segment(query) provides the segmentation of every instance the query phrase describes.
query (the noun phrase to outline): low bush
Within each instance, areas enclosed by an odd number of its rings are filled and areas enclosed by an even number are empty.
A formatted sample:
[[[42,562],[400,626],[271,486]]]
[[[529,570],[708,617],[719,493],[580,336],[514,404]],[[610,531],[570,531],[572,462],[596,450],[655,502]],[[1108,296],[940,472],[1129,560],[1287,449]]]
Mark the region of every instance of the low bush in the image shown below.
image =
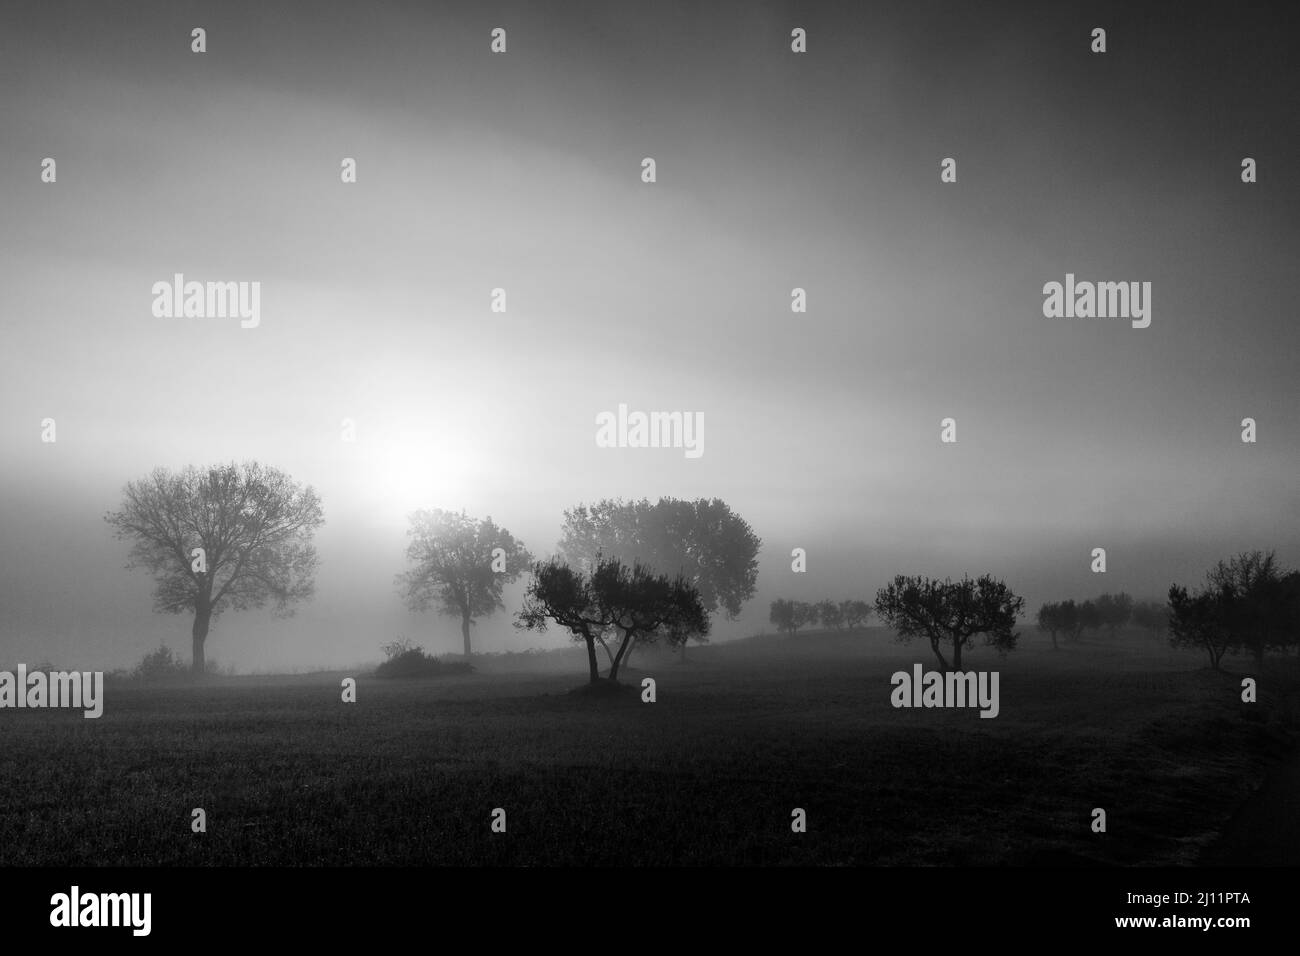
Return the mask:
[[[170,647],[162,644],[157,650],[147,653],[131,673],[133,679],[146,683],[184,679],[189,676],[190,667],[188,663],[173,653]]]
[[[176,654],[167,645],[162,645],[157,649],[146,654],[136,666],[128,672],[115,672],[115,676],[142,683],[176,682],[194,680],[190,662]],[[234,672],[233,665],[222,669],[215,660],[209,659],[205,661],[205,675],[233,676]]]
[[[386,678],[411,678],[473,673],[475,668],[466,661],[446,661],[425,653],[422,647],[414,645],[403,637],[382,646],[388,658],[375,669],[375,676]]]

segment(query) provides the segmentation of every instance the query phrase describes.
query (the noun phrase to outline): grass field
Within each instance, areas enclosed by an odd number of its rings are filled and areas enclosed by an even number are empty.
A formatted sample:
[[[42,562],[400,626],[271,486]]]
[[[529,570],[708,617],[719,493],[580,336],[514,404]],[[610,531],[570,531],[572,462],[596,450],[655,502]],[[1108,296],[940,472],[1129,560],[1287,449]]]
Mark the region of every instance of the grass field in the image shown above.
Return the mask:
[[[967,668],[1001,672],[1001,714],[981,720],[977,711],[893,709],[889,675],[918,661],[933,666],[924,646],[900,647],[875,630],[860,635],[802,635],[691,649],[689,663],[648,656],[636,661],[625,682],[656,678],[658,702],[644,704],[637,693],[602,700],[568,693],[586,680],[582,656],[548,656],[546,673],[498,672],[489,658],[474,675],[390,682],[346,673],[218,679],[203,687],[110,687],[99,721],[62,711],[6,711],[0,724],[0,865],[693,864],[924,864],[1193,863],[1267,769],[1290,755],[1300,677],[1295,658],[1272,661],[1262,678],[1260,704],[1240,704],[1240,675],[1214,674],[1194,654],[1176,654],[1138,637],[1053,650],[1032,637],[1004,660],[985,650],[971,655]],[[358,701],[341,703],[340,679],[358,676]],[[492,834],[489,815],[496,806],[506,809],[507,833]],[[1107,833],[1090,831],[1092,808],[1107,809]],[[807,810],[807,833],[791,833],[791,809]],[[207,833],[191,833],[191,809],[207,811]]]

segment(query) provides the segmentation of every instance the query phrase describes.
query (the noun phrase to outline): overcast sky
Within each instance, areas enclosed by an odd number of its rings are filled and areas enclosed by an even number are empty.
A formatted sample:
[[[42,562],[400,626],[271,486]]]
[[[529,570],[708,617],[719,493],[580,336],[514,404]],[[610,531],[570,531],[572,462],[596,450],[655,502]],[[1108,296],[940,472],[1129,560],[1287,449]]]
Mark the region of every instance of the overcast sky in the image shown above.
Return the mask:
[[[1129,4],[834,4],[557,3],[199,4],[163,3],[8,5],[0,16],[0,448],[0,662],[127,667],[163,639],[188,657],[190,619],[153,614],[147,572],[123,570],[127,549],[102,522],[126,484],[155,468],[257,458],[318,489],[325,509],[317,598],[286,623],[265,612],[220,618],[207,656],[250,670],[366,661],[399,632],[438,652],[459,650],[458,621],[405,614],[395,591],[411,509],[441,507],[494,517],[541,555],[555,548],[564,508],[608,496],[723,497],[763,538],[758,596],[719,639],[762,630],[772,598],[870,597],[893,573],[998,574],[1030,602],[1116,590],[1155,596],[1241,548],[1276,548],[1286,564],[1300,564],[1295,300],[1297,103],[1288,34],[1266,12],[1124,13]],[[1043,317],[1043,284],[1066,277],[1152,283],[1152,323]],[[260,281],[260,326],[244,330],[237,318],[155,318],[151,286],[179,272],[196,281]],[[595,417],[618,407],[702,413],[705,451],[597,448]],[[518,587],[502,613],[478,626],[475,647],[491,652],[565,640],[512,631]],[[1089,573],[1091,548],[1107,548],[1108,574]],[[790,573],[791,548],[808,549],[808,574]],[[1088,51],[1094,26],[1108,28],[1108,53]],[[1258,420],[1258,444],[1240,442],[1243,417]],[[957,419],[957,444],[939,442],[942,418]],[[508,53],[488,52],[495,26],[507,29]],[[793,287],[807,289],[808,313],[790,312]],[[357,159],[357,183],[340,183],[342,158]],[[807,54],[789,51],[795,26],[808,30]],[[1258,183],[1239,180],[1245,156],[1258,160]],[[939,182],[944,157],[957,159],[957,183]],[[207,53],[190,52],[194,26],[207,29]],[[507,289],[507,313],[489,311],[494,287]],[[57,183],[40,182],[43,158],[57,160]],[[658,182],[641,182],[642,158],[656,159]],[[356,419],[356,443],[339,440],[343,417]],[[57,443],[40,442],[45,417],[57,420]]]

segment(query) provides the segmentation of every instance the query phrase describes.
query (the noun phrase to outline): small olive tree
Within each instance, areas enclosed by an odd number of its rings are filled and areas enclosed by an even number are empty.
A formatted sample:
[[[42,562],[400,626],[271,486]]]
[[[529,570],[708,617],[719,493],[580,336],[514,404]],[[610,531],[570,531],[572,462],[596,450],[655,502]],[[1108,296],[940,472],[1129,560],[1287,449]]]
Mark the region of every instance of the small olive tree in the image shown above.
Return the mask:
[[[1019,635],[1014,629],[1025,601],[1010,591],[1004,583],[985,575],[975,580],[964,578],[958,582],[898,575],[892,583],[878,592],[875,604],[877,613],[885,624],[897,632],[900,640],[907,641],[919,636],[927,639],[943,671],[961,670],[963,650],[975,635],[984,634],[986,644],[1004,653],[1014,648]],[[943,653],[944,644],[952,649],[951,666]]]

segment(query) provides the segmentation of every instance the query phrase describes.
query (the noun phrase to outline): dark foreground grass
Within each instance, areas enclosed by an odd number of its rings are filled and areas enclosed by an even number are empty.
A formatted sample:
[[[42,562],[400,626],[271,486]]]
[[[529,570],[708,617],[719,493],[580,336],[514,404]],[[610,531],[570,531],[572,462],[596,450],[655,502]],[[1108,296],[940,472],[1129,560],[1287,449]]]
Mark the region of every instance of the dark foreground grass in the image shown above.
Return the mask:
[[[0,723],[0,865],[695,864],[890,864],[1191,863],[1269,766],[1287,755],[1297,687],[1295,660],[1279,661],[1254,710],[1238,703],[1240,678],[1204,671],[1195,657],[1148,656],[1116,648],[1024,649],[1007,658],[977,657],[968,666],[1001,671],[1001,715],[981,720],[976,711],[896,710],[889,705],[890,674],[924,657],[877,641],[816,643],[700,649],[687,665],[652,660],[626,676],[634,684],[647,672],[658,680],[658,701],[568,693],[584,676],[476,674],[421,682],[358,678],[358,703],[343,704],[338,675],[220,680],[204,687],[111,688],[99,721],[61,712],[5,711]],[[1107,809],[1108,833],[1090,831],[1092,808]],[[807,810],[808,832],[791,833],[791,809]],[[207,833],[191,833],[191,809],[207,811]],[[491,811],[506,809],[507,834],[490,832]]]

